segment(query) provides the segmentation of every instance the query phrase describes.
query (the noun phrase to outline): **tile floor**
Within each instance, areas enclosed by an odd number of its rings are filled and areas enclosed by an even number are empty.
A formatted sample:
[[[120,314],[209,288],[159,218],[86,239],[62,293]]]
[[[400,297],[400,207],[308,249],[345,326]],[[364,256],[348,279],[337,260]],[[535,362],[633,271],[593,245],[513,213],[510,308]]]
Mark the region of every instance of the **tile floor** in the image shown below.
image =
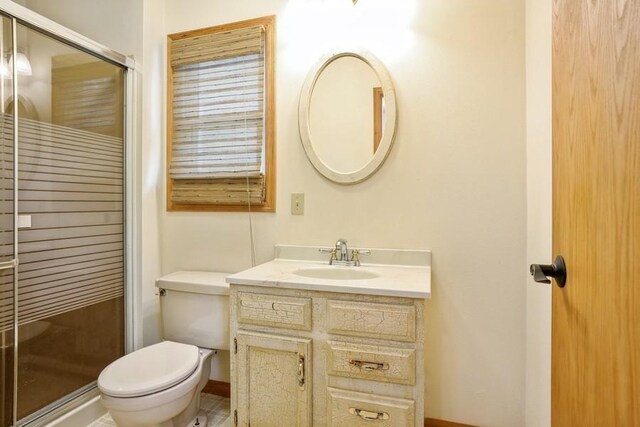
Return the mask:
[[[210,394],[202,393],[200,406],[207,413],[208,417],[207,427],[231,427],[230,412],[230,399]],[[108,413],[103,416],[92,423],[87,427],[117,427],[117,426]]]

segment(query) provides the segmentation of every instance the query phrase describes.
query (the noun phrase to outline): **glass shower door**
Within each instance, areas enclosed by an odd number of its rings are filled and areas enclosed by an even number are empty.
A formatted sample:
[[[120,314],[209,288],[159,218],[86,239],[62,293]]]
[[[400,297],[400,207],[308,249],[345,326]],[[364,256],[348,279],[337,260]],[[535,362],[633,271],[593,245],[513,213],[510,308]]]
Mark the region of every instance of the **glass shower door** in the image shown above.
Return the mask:
[[[21,227],[18,232],[18,297],[17,420],[29,420],[43,411],[92,385],[106,365],[124,354],[124,281],[125,275],[124,240],[124,69],[18,23],[17,30],[17,50],[18,98],[4,96],[6,112],[18,108],[18,207]]]

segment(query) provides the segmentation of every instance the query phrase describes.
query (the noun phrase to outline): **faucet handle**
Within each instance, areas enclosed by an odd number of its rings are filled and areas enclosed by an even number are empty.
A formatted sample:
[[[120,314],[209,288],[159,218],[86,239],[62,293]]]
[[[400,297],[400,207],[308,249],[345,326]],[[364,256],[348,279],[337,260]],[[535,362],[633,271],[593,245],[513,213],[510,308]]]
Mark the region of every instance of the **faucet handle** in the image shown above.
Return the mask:
[[[366,256],[371,255],[371,251],[369,250],[365,250],[353,249],[351,255],[351,259],[353,263],[357,266],[361,265],[360,264],[359,256],[361,255],[365,255]]]
[[[337,253],[336,248],[319,248],[319,252],[324,253],[329,253],[331,256],[329,262],[330,265],[334,264],[333,263],[333,261],[337,260]]]

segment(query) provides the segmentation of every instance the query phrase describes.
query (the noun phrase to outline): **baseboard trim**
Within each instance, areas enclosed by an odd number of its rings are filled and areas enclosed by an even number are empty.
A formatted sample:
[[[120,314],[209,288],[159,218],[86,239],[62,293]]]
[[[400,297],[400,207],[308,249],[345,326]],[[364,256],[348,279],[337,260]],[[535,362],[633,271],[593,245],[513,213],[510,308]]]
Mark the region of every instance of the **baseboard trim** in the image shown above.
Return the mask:
[[[474,427],[474,426],[466,424],[459,423],[442,420],[430,418],[425,418],[424,421],[424,427]]]
[[[213,380],[209,380],[203,389],[202,392],[219,396],[229,398],[231,393],[230,383],[219,381]]]

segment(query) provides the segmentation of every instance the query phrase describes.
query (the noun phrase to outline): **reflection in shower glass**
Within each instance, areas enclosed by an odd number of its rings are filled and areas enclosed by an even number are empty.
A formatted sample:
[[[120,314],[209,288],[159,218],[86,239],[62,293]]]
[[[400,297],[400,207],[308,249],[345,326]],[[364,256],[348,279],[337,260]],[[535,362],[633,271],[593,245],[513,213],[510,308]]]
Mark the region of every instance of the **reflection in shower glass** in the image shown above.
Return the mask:
[[[92,383],[107,364],[124,354],[124,318],[123,295],[124,282],[123,119],[123,69],[80,51],[28,28],[18,25],[17,48],[30,64],[31,72],[18,68],[18,101],[4,95],[5,115],[17,107],[19,112],[19,214],[30,217],[31,227],[19,229],[18,310],[18,419],[22,419]]]

